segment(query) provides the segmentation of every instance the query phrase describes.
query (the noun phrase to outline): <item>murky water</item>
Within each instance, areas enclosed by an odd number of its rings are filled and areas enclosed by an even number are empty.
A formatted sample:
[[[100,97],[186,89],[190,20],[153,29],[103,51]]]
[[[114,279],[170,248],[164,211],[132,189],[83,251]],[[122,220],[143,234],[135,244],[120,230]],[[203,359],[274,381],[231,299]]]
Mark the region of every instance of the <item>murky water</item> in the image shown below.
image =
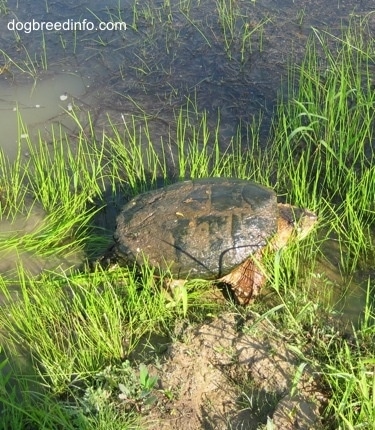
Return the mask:
[[[314,282],[315,287],[319,292],[320,297],[325,297],[327,303],[334,306],[335,310],[344,323],[348,323],[357,326],[364,317],[363,311],[367,293],[368,281],[374,274],[362,272],[353,274],[351,277],[346,277],[341,274],[339,268],[339,263],[337,260],[337,253],[331,258],[327,257],[318,259],[318,261],[314,271],[316,278]],[[335,244],[329,241],[325,246],[325,250],[328,254],[333,251],[337,251]]]
[[[38,142],[38,133],[41,132],[42,138],[48,139],[52,132],[52,125],[63,126],[64,130],[74,129],[74,121],[66,114],[85,92],[85,85],[81,77],[71,74],[60,74],[46,77],[33,83],[16,85],[10,80],[0,82],[0,127],[2,131],[0,138],[0,146],[10,159],[15,159],[19,142],[25,147],[24,151],[27,152],[26,145],[22,143],[27,139]],[[23,125],[19,124],[21,118]]]
[[[14,281],[9,288],[9,297],[6,296],[0,287],[0,305],[7,302],[11,299],[16,301],[19,297],[19,289],[17,281],[20,270],[30,276],[38,276],[42,271],[49,270],[55,273],[66,273],[79,267],[84,260],[84,255],[83,251],[78,251],[70,253],[66,256],[56,256],[50,255],[47,257],[38,255],[20,247],[11,247],[7,249],[0,246],[0,273],[3,280],[8,280],[7,284],[9,287],[9,280]],[[36,204],[32,204],[27,217],[21,214],[11,220],[3,219],[0,223],[0,241],[4,241],[15,236],[20,238],[37,233],[43,227],[46,218],[46,214],[44,210]]]
[[[67,132],[74,133],[74,126],[67,113],[69,104],[78,106],[77,115],[84,115],[90,110],[97,131],[108,128],[108,115],[119,123],[133,115],[142,115],[143,110],[154,117],[149,129],[156,145],[163,137],[167,138],[175,126],[174,113],[190,99],[196,104],[198,111],[207,110],[209,124],[216,124],[220,112],[220,140],[224,149],[238,129],[246,136],[246,125],[261,113],[263,117],[261,139],[266,141],[278,93],[283,91],[288,63],[291,57],[297,62],[303,58],[307,41],[312,32],[311,27],[337,34],[350,19],[360,19],[373,12],[373,0],[328,2],[319,0],[297,2],[293,0],[265,0],[232,2],[241,11],[233,26],[235,37],[226,44],[218,12],[220,1],[204,0],[199,2],[181,1],[151,1],[140,2],[115,0],[105,2],[68,0],[63,2],[30,2],[26,9],[20,2],[8,1],[8,13],[0,12],[0,34],[1,38],[0,63],[2,67],[0,77],[0,147],[13,159],[15,155],[18,141],[22,141],[23,132],[17,128],[17,113],[28,126],[32,140],[40,128],[46,140],[53,124],[62,125]],[[81,30],[27,31],[24,24],[33,20],[37,21],[66,22],[87,20],[97,26],[100,20],[107,22],[123,21],[128,24],[126,30]],[[10,251],[0,257],[0,271],[10,270],[18,259],[34,273],[46,267],[46,262],[26,253]],[[28,229],[23,220],[17,220],[16,225],[0,224],[1,233],[13,228]],[[241,37],[245,28],[257,29],[241,48]],[[24,29],[12,30],[13,19],[23,24]],[[369,21],[375,32],[375,17]],[[33,215],[26,223],[35,219]]]
[[[43,83],[45,74],[69,69],[84,80],[90,77],[91,83],[85,94],[87,105],[83,107],[91,112],[98,129],[108,126],[108,113],[114,120],[124,115],[126,119],[132,114],[139,115],[143,110],[154,117],[150,133],[167,137],[174,122],[174,112],[189,99],[194,100],[199,111],[206,110],[209,114],[209,121],[214,125],[220,110],[221,141],[224,148],[239,126],[243,127],[261,112],[263,116],[263,139],[266,139],[278,92],[282,90],[281,77],[286,75],[288,60],[293,56],[295,61],[300,61],[304,55],[307,39],[312,34],[311,26],[337,34],[350,18],[360,19],[373,10],[372,0],[339,2],[329,6],[320,0],[302,2],[269,0],[250,2],[230,2],[241,17],[234,20],[232,35],[224,37],[218,11],[222,2],[214,0],[202,0],[197,4],[186,1],[165,2],[161,1],[140,2],[112,0],[103,5],[99,2],[50,2],[29,4],[27,12],[20,6],[9,4],[10,13],[0,17],[4,64],[10,64],[8,73],[0,74],[0,90],[4,82],[18,88],[25,80],[32,83],[34,73]],[[15,16],[23,26],[32,18],[37,21],[81,22],[85,20],[96,28],[100,18],[104,23],[121,21],[127,23],[127,30],[37,31],[26,33],[25,29],[14,32],[7,29]],[[257,29],[242,47],[241,39],[246,28]],[[62,90],[75,94],[76,85],[69,81]],[[49,81],[51,90],[58,85],[56,79]],[[38,115],[31,102],[32,111],[29,116]],[[22,73],[7,57],[22,67]],[[13,152],[9,142],[6,150]]]

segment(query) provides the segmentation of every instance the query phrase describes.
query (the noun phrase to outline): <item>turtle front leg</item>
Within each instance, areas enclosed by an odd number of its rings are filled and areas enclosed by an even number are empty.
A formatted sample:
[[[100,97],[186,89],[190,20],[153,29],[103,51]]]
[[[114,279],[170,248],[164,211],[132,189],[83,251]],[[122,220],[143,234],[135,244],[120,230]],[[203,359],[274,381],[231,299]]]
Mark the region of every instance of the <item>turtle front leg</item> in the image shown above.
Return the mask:
[[[266,279],[262,267],[259,262],[262,256],[261,251],[251,256],[241,264],[234,269],[228,274],[219,279],[219,281],[228,284],[232,289],[239,304],[246,305],[250,303],[255,297],[259,295]]]

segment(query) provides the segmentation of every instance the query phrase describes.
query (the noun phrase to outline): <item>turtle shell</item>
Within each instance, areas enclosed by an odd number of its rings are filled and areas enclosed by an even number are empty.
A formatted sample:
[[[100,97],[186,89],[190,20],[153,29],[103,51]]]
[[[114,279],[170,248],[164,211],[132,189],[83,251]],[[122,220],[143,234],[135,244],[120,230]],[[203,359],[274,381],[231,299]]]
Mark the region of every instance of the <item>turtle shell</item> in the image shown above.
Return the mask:
[[[273,190],[246,180],[223,178],[212,178],[179,182],[164,188],[142,194],[134,198],[123,207],[117,219],[117,227],[114,235],[115,243],[113,250],[119,263],[127,264],[132,263],[142,264],[145,260],[156,268],[169,269],[173,276],[182,279],[188,278],[217,279],[227,274],[251,255],[265,246],[268,240],[277,230],[277,217],[278,211],[276,195]]]

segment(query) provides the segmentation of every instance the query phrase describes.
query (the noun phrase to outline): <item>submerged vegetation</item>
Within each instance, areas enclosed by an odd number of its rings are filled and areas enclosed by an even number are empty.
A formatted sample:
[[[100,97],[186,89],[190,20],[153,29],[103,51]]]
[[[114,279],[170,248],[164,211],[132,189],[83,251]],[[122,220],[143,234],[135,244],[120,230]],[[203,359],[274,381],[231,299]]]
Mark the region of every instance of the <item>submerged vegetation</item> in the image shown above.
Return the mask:
[[[175,340],[175,325],[192,324],[213,316],[228,307],[244,318],[252,311],[271,321],[288,336],[291,350],[318,375],[327,396],[323,417],[326,429],[375,429],[375,371],[374,286],[370,276],[367,285],[367,298],[359,321],[353,321],[353,327],[341,327],[323,290],[329,295],[330,282],[318,273],[319,260],[324,260],[327,241],[337,241],[337,264],[344,277],[351,278],[360,267],[365,271],[374,257],[375,193],[374,118],[375,97],[373,76],[374,40],[363,37],[365,21],[350,26],[339,38],[314,29],[303,63],[290,68],[287,94],[279,101],[267,147],[259,145],[260,123],[255,120],[247,126],[246,137],[239,129],[225,149],[221,148],[220,117],[213,127],[207,111],[199,111],[193,96],[175,111],[175,122],[170,129],[169,139],[156,140],[150,129],[152,114],[130,115],[120,123],[108,119],[109,127],[100,135],[88,114],[84,120],[73,110],[70,114],[79,130],[73,144],[62,128],[51,130],[51,142],[27,140],[29,157],[24,157],[21,148],[14,162],[0,152],[0,214],[2,221],[17,224],[17,220],[31,218],[33,208],[38,207],[44,215],[40,223],[27,231],[9,228],[0,234],[0,255],[20,255],[19,261],[1,275],[0,286],[3,304],[0,310],[1,335],[0,428],[127,429],[141,428],[140,417],[156,404],[158,396],[173,397],[174,393],[157,388],[157,379],[147,368],[155,359],[145,363],[130,359],[138,344],[156,334]],[[108,198],[130,197],[145,190],[173,181],[208,176],[230,176],[249,179],[275,188],[283,200],[316,211],[320,219],[317,231],[305,241],[271,257],[267,263],[269,296],[264,304],[262,297],[248,310],[213,301],[206,292],[213,286],[193,281],[171,293],[160,288],[162,282],[145,263],[139,274],[134,268],[90,269],[88,263],[106,249],[113,232],[98,225],[97,220],[111,202]],[[258,30],[258,49],[262,49],[262,24],[251,31],[235,12],[236,3],[217,0],[224,47],[230,59],[235,51],[243,58],[246,46],[251,51],[252,31]],[[69,272],[51,267],[35,275],[23,265],[21,257],[24,252],[47,261],[51,256],[63,259],[70,254],[85,255],[79,267],[71,267]],[[134,22],[137,14],[147,19],[164,19],[151,10],[138,10],[134,1]],[[28,133],[19,117],[19,135]],[[273,428],[265,422],[263,428]],[[163,11],[168,12],[167,1]]]

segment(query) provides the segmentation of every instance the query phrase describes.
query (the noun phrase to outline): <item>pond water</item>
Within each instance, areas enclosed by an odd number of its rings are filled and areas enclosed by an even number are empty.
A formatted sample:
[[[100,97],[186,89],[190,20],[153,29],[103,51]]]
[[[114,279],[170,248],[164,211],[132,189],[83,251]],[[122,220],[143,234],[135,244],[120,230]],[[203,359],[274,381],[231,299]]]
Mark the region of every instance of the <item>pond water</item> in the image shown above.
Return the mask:
[[[140,114],[143,110],[154,117],[152,133],[167,136],[174,121],[174,112],[191,98],[196,103],[198,111],[206,110],[213,125],[220,110],[221,138],[223,148],[239,127],[244,127],[261,113],[263,117],[263,140],[267,136],[278,93],[283,90],[281,78],[286,76],[288,62],[292,56],[296,62],[302,60],[308,38],[312,33],[311,26],[339,35],[343,25],[356,18],[360,19],[373,10],[373,1],[339,1],[330,6],[321,0],[310,1],[276,0],[225,2],[216,0],[188,1],[149,1],[141,2],[112,0],[104,5],[99,1],[33,2],[26,9],[16,2],[8,1],[8,12],[0,14],[1,36],[0,65],[4,66],[0,77],[1,129],[8,129],[8,115],[17,103],[27,124],[39,125],[41,129],[49,123],[63,121],[62,107],[58,97],[65,92],[79,98],[76,102],[77,108],[91,113],[99,130],[108,126],[108,115],[114,119]],[[85,25],[86,30],[28,30],[33,21],[35,26],[43,22],[56,22],[63,26]],[[225,5],[231,5],[224,15],[236,14],[224,37],[220,12]],[[14,135],[2,138],[0,145],[9,155],[14,156]],[[126,30],[99,30],[98,24],[113,26],[116,21],[126,23]],[[46,94],[48,86],[51,90],[50,101],[39,100],[38,93]],[[241,41],[247,29],[254,32]],[[68,71],[72,76],[64,78],[63,71]],[[53,107],[49,116],[43,115],[49,110],[49,106]],[[47,107],[38,111],[36,104]]]
[[[82,78],[73,74],[59,73],[46,77],[35,84],[31,83],[25,83],[18,85],[8,82],[0,81],[0,104],[1,118],[0,123],[2,131],[0,138],[0,146],[11,160],[16,158],[19,141],[22,145],[24,154],[28,155],[26,140],[33,142],[38,142],[38,133],[41,132],[42,138],[47,139],[51,136],[53,124],[61,125],[67,130],[74,128],[74,122],[66,114],[77,98],[85,92],[85,86]],[[20,121],[27,127],[27,131],[22,129]]]
[[[220,1],[216,0],[142,1],[90,1],[29,1],[26,9],[19,1],[9,1],[0,12],[0,35],[1,39],[0,60],[1,71],[0,78],[0,148],[12,159],[16,156],[17,144],[27,137],[17,127],[18,114],[29,129],[27,134],[33,140],[40,129],[43,137],[48,143],[52,127],[62,125],[68,134],[74,135],[74,124],[69,118],[70,105],[82,119],[89,110],[97,131],[108,128],[108,116],[119,123],[133,115],[143,115],[143,111],[154,117],[149,130],[156,142],[169,135],[174,125],[174,113],[189,100],[194,100],[198,111],[207,110],[209,124],[215,124],[220,113],[220,140],[223,150],[238,130],[245,135],[247,124],[262,114],[261,139],[266,142],[278,94],[284,91],[289,60],[301,61],[313,27],[336,34],[352,19],[360,19],[373,12],[373,0],[338,0],[329,4],[323,0],[296,1],[292,0]],[[29,30],[29,25],[42,22],[57,22],[71,29]],[[225,14],[221,17],[219,11],[226,7],[226,16],[234,9],[238,12],[233,22],[227,23],[227,31],[224,35],[222,27]],[[98,30],[99,23],[125,22],[127,27],[120,30]],[[45,263],[23,253],[22,261],[31,267],[43,268]],[[16,260],[14,255],[2,256],[3,270]],[[75,23],[85,23],[85,30],[72,29]],[[10,227],[3,222],[0,226],[2,233]],[[23,146],[23,156],[28,157],[27,147]]]

